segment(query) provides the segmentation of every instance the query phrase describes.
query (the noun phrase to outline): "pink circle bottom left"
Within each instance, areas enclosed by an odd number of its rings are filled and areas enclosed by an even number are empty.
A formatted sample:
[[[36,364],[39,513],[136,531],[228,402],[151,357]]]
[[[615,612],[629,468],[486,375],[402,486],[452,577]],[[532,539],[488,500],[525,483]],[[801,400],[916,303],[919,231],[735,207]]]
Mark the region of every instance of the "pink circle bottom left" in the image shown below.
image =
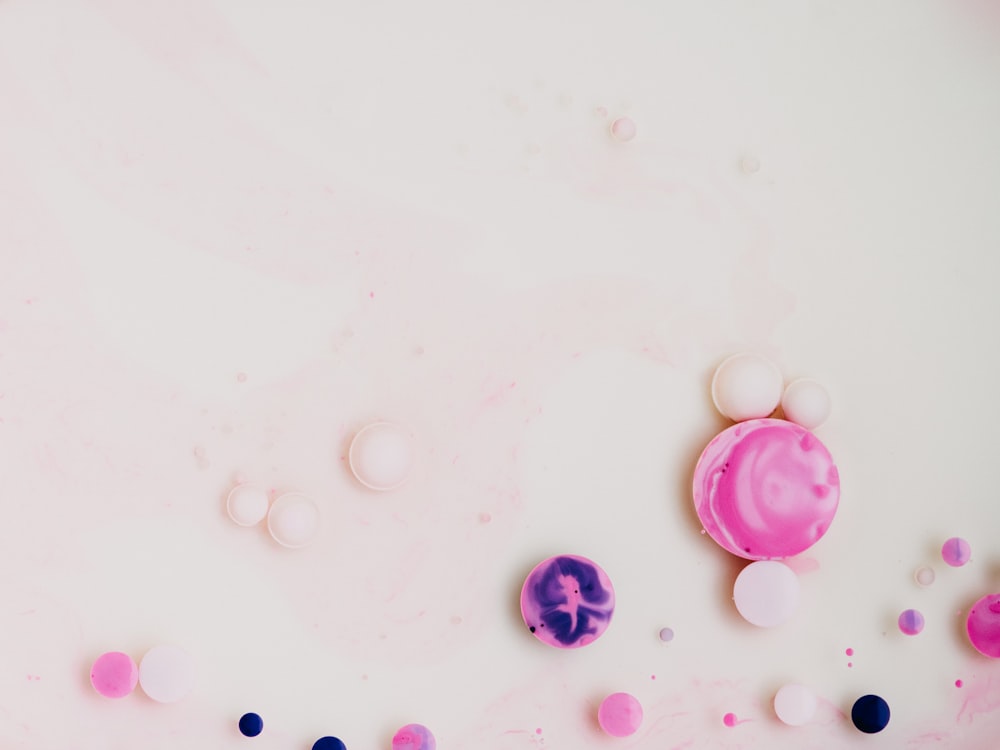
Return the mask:
[[[134,660],[127,654],[120,652],[108,652],[103,654],[94,662],[90,677],[92,686],[102,696],[110,698],[122,698],[130,694],[138,684],[138,668]]]

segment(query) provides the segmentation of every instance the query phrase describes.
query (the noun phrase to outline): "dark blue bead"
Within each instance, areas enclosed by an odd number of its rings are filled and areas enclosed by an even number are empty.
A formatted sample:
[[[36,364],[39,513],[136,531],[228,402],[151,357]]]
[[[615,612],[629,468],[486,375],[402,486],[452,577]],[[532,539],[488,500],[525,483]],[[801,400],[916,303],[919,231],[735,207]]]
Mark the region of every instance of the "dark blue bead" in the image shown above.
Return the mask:
[[[346,750],[346,745],[338,738],[330,736],[325,736],[317,740],[312,746],[312,750]]]
[[[886,701],[877,695],[864,695],[854,703],[851,714],[852,721],[858,730],[865,733],[873,734],[881,731],[889,724],[890,714],[889,706]]]
[[[261,717],[255,713],[246,713],[239,719],[239,730],[245,736],[250,737],[254,737],[260,734],[263,728],[263,722]]]

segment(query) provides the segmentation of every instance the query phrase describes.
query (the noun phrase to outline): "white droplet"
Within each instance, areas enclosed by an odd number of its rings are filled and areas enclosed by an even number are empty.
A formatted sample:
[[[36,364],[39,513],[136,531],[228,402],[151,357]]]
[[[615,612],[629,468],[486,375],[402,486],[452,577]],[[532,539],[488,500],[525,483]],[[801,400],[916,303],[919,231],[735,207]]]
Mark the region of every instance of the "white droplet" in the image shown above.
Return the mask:
[[[720,364],[715,373],[711,385],[712,399],[720,413],[736,422],[766,417],[773,413],[781,399],[783,382],[780,371],[769,359],[754,353],[741,353],[729,357]]]
[[[817,381],[806,378],[801,378],[790,383],[786,388],[781,400],[782,409],[786,418],[810,430],[817,428],[828,419],[831,409],[831,402],[827,390]]]
[[[627,117],[620,117],[613,121],[610,127],[612,135],[617,141],[626,142],[631,140],[636,136],[637,130],[634,121]]]
[[[349,463],[352,471],[359,482],[371,489],[382,491],[392,490],[403,484],[409,476],[413,463],[413,442],[411,434],[400,425],[387,422],[379,422],[367,426],[357,433],[351,444],[349,452]]]
[[[146,695],[156,701],[163,703],[173,703],[185,697],[194,689],[196,672],[193,658],[181,648],[171,645],[160,645],[152,648],[143,656],[139,666],[139,683]]]
[[[932,585],[935,581],[936,575],[933,569],[925,566],[917,569],[914,576],[916,581],[919,585],[924,587]]]
[[[290,548],[301,548],[312,542],[318,530],[320,518],[319,509],[313,501],[304,495],[296,493],[290,493],[278,497],[272,505],[267,517],[268,529],[272,537],[281,545]]]
[[[814,691],[806,686],[792,683],[782,686],[777,692],[774,699],[774,709],[778,718],[784,723],[791,726],[801,726],[811,721],[815,714],[818,706],[818,700]]]
[[[742,158],[740,164],[741,170],[746,174],[756,174],[760,169],[761,164],[758,158],[751,155],[749,155]]]
[[[800,584],[794,572],[784,563],[769,560],[752,562],[742,570],[735,581],[733,598],[737,609],[742,617],[752,624],[762,627],[773,627],[782,624],[790,619],[797,608],[800,591]]]
[[[263,488],[252,484],[240,484],[233,488],[227,498],[227,511],[231,519],[237,524],[245,527],[254,526],[264,519],[268,512],[269,498],[267,491]]]

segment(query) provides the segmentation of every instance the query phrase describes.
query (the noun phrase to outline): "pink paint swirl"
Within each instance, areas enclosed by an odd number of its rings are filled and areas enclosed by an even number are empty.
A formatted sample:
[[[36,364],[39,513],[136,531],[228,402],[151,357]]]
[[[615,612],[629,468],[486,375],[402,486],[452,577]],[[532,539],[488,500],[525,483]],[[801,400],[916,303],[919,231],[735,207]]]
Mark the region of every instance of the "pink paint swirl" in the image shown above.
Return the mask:
[[[790,422],[770,418],[753,420],[734,425],[716,436],[704,450],[696,466],[693,488],[695,508],[706,531],[722,547],[735,555],[752,560],[781,559],[801,553],[817,542],[827,531],[839,504],[839,475],[828,450],[811,432]]]

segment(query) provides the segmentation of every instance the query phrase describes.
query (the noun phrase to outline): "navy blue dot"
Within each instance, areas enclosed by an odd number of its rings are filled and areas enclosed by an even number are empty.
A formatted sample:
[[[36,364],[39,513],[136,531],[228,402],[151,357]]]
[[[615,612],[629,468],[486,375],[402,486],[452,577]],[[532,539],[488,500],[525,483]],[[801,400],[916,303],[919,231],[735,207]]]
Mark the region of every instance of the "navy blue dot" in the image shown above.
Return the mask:
[[[261,717],[255,713],[246,713],[239,719],[239,730],[245,736],[250,737],[254,737],[260,734],[263,728],[263,722]]]
[[[862,732],[872,734],[880,732],[889,724],[890,712],[887,702],[877,695],[864,695],[854,703],[851,714],[852,720],[857,729]]]
[[[347,750],[345,744],[338,738],[331,736],[325,736],[317,740],[312,746],[312,750]]]

